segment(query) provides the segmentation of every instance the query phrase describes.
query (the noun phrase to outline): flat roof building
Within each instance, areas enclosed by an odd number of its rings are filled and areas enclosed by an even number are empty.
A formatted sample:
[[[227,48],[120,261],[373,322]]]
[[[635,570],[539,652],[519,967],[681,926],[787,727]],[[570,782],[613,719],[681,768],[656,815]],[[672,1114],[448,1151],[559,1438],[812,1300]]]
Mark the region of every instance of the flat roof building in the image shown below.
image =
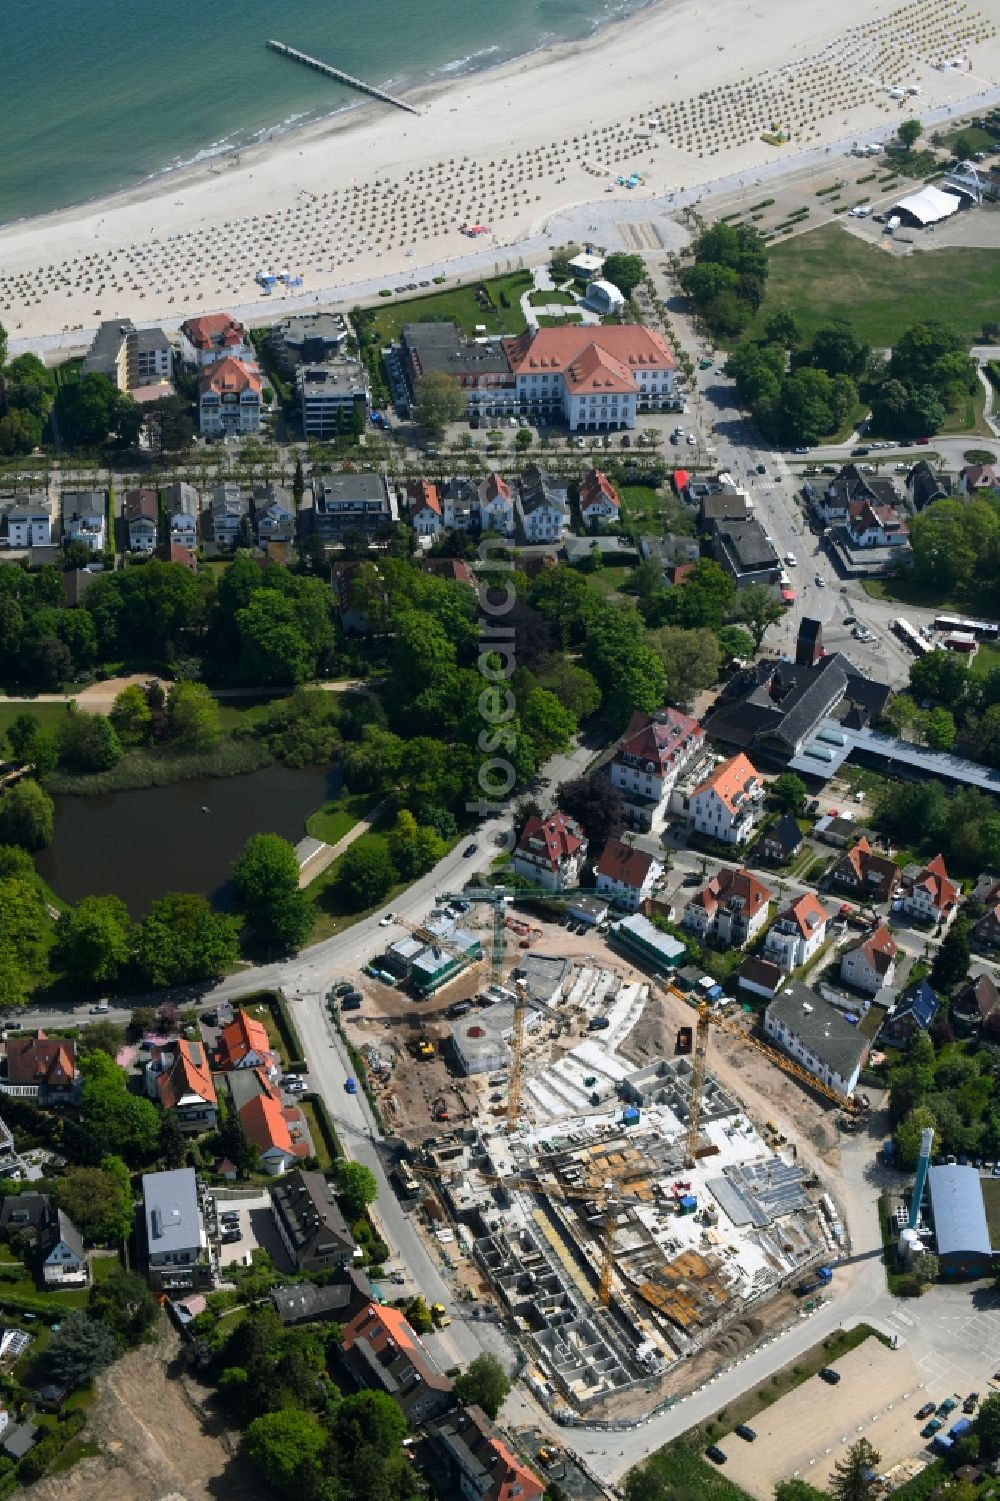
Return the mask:
[[[611,925],[609,940],[619,946],[631,957],[650,968],[660,972],[674,969],[683,963],[686,953],[685,945],[668,934],[656,928],[650,920],[641,914],[637,913]]]

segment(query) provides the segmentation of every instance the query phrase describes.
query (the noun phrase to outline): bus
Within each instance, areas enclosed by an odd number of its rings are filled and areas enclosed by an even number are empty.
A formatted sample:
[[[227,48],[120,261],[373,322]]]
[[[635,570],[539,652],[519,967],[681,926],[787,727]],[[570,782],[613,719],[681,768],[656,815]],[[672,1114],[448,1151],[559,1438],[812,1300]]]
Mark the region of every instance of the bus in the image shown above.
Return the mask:
[[[890,621],[890,628],[902,641],[914,655],[921,657],[934,649],[905,618],[899,617]]]
[[[996,641],[1000,636],[1000,625],[994,622],[962,618],[954,615],[942,614],[934,617],[934,630],[949,633],[956,632],[974,635],[978,641]]]

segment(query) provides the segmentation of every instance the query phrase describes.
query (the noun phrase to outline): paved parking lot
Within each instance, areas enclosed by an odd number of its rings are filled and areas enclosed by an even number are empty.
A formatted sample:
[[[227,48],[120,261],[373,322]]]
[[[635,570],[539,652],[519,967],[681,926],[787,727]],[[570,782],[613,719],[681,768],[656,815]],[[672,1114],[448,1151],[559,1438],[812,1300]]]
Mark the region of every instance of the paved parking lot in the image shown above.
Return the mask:
[[[907,1347],[894,1351],[872,1338],[833,1364],[843,1379],[834,1387],[814,1377],[752,1420],[758,1439],[750,1444],[731,1434],[720,1444],[728,1456],[727,1475],[761,1501],[771,1501],[777,1481],[797,1476],[825,1491],[836,1463],[858,1438],[867,1437],[882,1455],[880,1469],[887,1470],[924,1446],[914,1412],[928,1399],[927,1378]]]
[[[219,1195],[215,1199],[218,1217],[225,1213],[239,1213],[240,1240],[219,1246],[220,1262],[223,1267],[245,1261],[258,1246],[267,1251],[279,1269],[286,1271],[293,1270],[285,1248],[278,1234],[271,1210],[270,1198],[265,1189],[253,1195],[243,1195],[238,1199],[228,1199]]]

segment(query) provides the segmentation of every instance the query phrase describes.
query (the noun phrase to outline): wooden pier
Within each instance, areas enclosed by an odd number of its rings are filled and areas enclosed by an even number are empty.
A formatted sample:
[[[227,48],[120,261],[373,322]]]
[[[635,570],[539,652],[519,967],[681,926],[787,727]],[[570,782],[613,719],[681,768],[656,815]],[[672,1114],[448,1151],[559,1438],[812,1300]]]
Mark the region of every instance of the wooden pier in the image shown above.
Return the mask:
[[[342,83],[381,101],[416,115],[420,112],[413,106],[381,89],[348,73],[277,40],[269,39],[266,46],[291,59],[316,70]]]

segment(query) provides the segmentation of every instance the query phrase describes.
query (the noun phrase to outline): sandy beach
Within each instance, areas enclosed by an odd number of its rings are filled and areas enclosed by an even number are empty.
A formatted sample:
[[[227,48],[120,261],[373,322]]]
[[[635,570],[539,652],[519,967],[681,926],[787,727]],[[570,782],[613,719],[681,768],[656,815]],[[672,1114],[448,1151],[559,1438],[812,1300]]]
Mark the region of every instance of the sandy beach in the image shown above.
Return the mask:
[[[282,298],[262,299],[253,278],[260,269],[303,276],[294,303],[333,303],[359,284],[395,286],[428,267],[445,268],[475,250],[504,260],[572,205],[593,203],[603,229],[647,204],[650,220],[670,211],[671,194],[738,173],[753,174],[852,135],[884,140],[901,117],[928,115],[987,94],[1000,83],[1000,0],[924,0],[902,6],[878,0],[841,0],[835,11],[782,0],[663,0],[582,42],[553,47],[494,69],[409,95],[419,117],[372,102],[241,152],[160,177],[112,198],[0,228],[0,316],[16,349],[35,337],[79,331],[81,345],[102,317],[174,324],[187,313],[258,306],[261,320],[277,315]],[[460,232],[463,224],[485,224],[491,233],[473,242]],[[643,179],[635,189],[607,185],[634,172]],[[780,133],[788,139],[776,146],[762,137]],[[919,91],[898,100],[892,89]]]

